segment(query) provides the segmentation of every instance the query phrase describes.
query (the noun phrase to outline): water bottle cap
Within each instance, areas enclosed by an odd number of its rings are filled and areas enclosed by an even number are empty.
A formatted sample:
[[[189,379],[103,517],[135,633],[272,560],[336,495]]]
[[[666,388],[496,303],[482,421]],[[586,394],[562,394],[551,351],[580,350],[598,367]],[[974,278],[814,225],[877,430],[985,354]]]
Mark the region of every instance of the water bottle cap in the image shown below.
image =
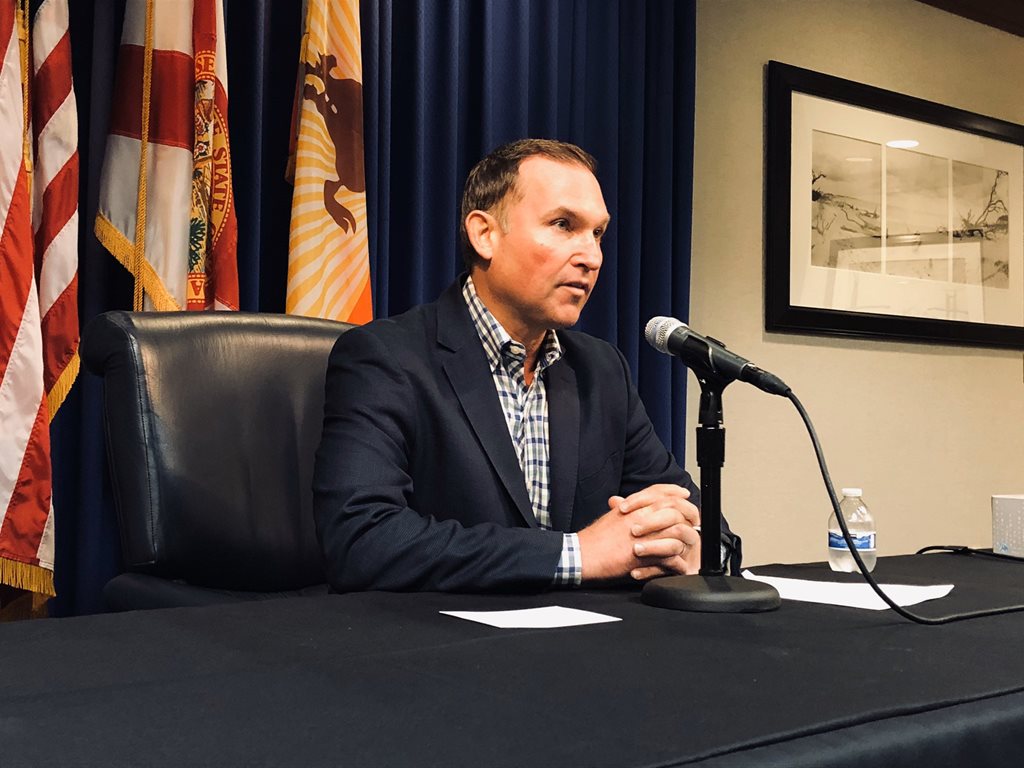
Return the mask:
[[[862,488],[850,487],[852,488],[842,488],[841,491],[842,495],[846,497],[858,497],[862,496]]]

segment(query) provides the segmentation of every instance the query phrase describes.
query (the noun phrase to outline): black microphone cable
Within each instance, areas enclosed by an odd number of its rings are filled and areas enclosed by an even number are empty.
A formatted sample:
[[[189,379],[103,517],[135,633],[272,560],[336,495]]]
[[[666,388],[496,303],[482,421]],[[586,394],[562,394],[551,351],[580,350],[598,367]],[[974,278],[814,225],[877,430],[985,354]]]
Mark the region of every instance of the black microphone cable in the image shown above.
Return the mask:
[[[974,555],[1002,560],[1011,560],[1019,562],[1024,562],[1024,558],[1012,555],[995,552],[991,550],[974,548],[964,545],[932,545],[921,548],[914,553],[917,554],[925,554],[929,552],[943,552],[961,555]]]
[[[1024,611],[1024,605],[1016,605],[998,608],[952,614],[931,618],[918,615],[900,606],[883,591],[864,564],[857,549],[853,543],[827,468],[823,452],[811,420],[799,399],[790,389],[785,395],[796,407],[810,436],[824,483],[837,518],[845,541],[863,577],[879,597],[899,615],[916,623],[928,625],[938,625],[988,616]],[[939,549],[964,553],[992,554],[970,549],[966,547],[926,547],[918,552],[932,551]]]

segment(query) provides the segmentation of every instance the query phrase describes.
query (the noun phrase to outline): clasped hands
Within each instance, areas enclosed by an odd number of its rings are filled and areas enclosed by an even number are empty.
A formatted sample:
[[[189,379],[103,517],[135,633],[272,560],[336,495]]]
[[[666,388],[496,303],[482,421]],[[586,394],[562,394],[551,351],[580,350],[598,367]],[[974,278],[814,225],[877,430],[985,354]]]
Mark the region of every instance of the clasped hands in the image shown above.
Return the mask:
[[[676,485],[660,484],[650,486],[627,497],[613,496],[608,499],[609,511],[579,533],[583,581],[619,578],[627,575],[642,581],[661,575],[698,573],[700,566],[700,532],[694,527],[700,524],[699,510],[689,500],[689,490]]]

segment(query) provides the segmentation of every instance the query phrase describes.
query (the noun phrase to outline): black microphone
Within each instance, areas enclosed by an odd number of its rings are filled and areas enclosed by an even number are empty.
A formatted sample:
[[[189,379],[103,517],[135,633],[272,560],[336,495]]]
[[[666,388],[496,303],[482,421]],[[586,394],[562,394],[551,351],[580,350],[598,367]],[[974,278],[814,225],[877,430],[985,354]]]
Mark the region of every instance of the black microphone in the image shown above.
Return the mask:
[[[712,338],[699,334],[677,319],[668,317],[654,317],[648,323],[645,330],[645,338],[657,351],[676,356],[699,376],[714,376],[726,383],[736,380],[747,382],[770,394],[786,396],[791,389],[778,377],[759,368],[746,359],[727,350],[724,344]]]

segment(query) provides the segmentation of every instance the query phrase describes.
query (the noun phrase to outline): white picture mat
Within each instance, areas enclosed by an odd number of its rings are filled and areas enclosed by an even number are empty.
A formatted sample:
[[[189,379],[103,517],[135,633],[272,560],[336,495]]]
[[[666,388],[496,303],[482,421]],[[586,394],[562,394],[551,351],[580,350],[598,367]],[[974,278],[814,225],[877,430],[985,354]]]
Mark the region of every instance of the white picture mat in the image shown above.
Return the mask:
[[[1024,203],[1024,146],[1005,142],[796,92],[792,95],[790,206],[790,303],[794,306],[935,319],[968,321],[1024,328],[1024,236],[1020,214]],[[812,131],[816,130],[880,144],[884,163],[887,140],[912,137],[921,143],[913,151],[1008,172],[1010,288],[993,288],[959,282],[914,278],[811,265],[811,227]],[[885,174],[883,170],[882,216],[885,209]],[[881,237],[882,260],[888,257],[887,246]],[[949,231],[956,230],[950,210]]]

